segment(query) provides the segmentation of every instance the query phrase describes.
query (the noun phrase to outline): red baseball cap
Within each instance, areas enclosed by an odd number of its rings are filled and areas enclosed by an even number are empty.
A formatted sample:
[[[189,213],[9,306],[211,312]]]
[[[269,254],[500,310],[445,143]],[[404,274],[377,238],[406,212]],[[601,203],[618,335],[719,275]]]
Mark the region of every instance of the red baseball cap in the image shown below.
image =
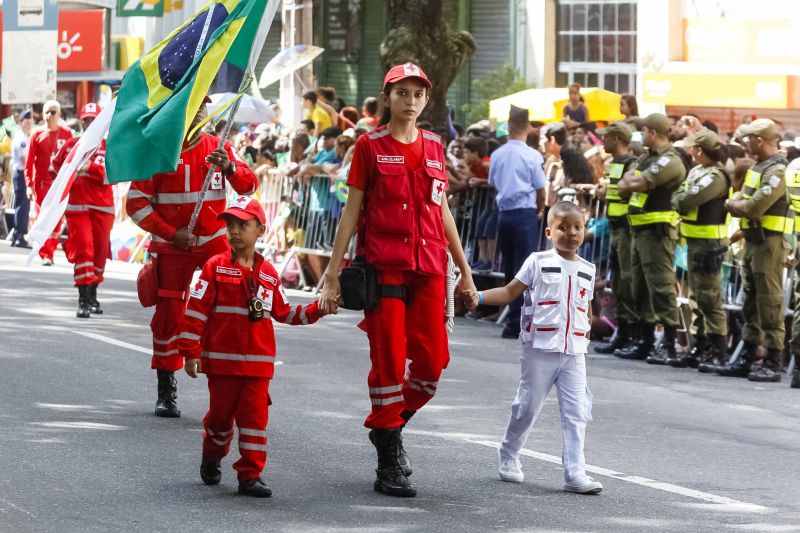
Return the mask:
[[[238,196],[232,204],[225,209],[217,218],[222,219],[229,214],[245,221],[255,218],[263,225],[266,223],[266,217],[263,208],[257,200],[251,197],[245,196]]]
[[[90,118],[96,118],[99,114],[101,110],[100,106],[94,102],[90,102],[83,105],[80,110],[79,115],[79,119]]]
[[[432,86],[432,85],[427,76],[417,64],[409,62],[392,67],[385,76],[383,88],[385,89],[387,84],[393,84],[407,78],[418,78],[429,90]]]

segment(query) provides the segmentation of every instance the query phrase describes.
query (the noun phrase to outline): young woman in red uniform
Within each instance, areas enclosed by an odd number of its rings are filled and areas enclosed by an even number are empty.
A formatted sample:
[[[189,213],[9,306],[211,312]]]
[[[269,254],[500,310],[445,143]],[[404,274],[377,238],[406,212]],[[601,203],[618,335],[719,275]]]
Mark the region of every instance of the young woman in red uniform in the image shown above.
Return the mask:
[[[442,370],[449,360],[445,310],[447,261],[446,252],[448,247],[462,274],[464,290],[476,289],[445,194],[447,180],[443,144],[439,136],[416,127],[416,121],[429,99],[430,82],[424,72],[411,62],[391,68],[385,77],[382,98],[386,112],[378,128],[358,138],[347,182],[350,188],[347,203],[341,218],[320,298],[320,306],[324,313],[335,312],[340,298],[338,275],[343,257],[353,234],[358,231],[357,255],[365,258],[377,271],[380,300],[377,307],[366,312],[361,326],[369,336],[371,365],[368,384],[372,410],[364,423],[379,456],[375,491],[395,496],[412,497],[417,493],[409,481],[411,466],[403,448],[401,430],[412,416],[434,396]],[[410,361],[407,374],[406,359]]]

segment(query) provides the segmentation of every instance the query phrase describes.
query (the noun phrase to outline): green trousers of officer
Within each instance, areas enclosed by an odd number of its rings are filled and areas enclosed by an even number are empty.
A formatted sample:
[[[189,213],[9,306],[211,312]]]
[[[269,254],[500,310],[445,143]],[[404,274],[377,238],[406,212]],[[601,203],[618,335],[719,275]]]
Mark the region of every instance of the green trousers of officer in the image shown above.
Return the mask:
[[[763,342],[768,349],[782,350],[784,346],[785,330],[783,315],[783,299],[782,280],[785,256],[784,237],[779,234],[768,234],[762,243],[745,242],[743,271],[744,279],[744,299],[742,312],[745,322],[742,333],[743,341],[758,345]]]
[[[719,240],[703,239],[687,239],[688,251],[688,282],[691,293],[690,302],[694,319],[694,334],[700,336],[706,336],[710,334],[727,336],[727,318],[723,305],[721,285],[721,269],[717,269],[713,272],[697,270],[693,256],[709,256],[712,251],[718,250],[721,246]]]
[[[645,323],[661,323],[664,327],[679,328],[680,322],[677,300],[676,277],[673,269],[676,239],[671,235],[662,236],[659,232],[648,229],[632,230],[633,238],[633,294],[636,299],[641,321]],[[652,316],[655,320],[647,320]]]
[[[639,321],[636,302],[633,296],[632,251],[632,240],[630,227],[626,224],[621,227],[612,229],[610,244],[613,261],[611,282],[616,304],[616,318],[618,323],[635,324]]]
[[[790,347],[791,352],[795,357],[795,363],[800,365],[800,235],[798,235],[798,242],[795,249],[793,267],[793,273],[794,277],[793,290],[794,313],[793,314]]]

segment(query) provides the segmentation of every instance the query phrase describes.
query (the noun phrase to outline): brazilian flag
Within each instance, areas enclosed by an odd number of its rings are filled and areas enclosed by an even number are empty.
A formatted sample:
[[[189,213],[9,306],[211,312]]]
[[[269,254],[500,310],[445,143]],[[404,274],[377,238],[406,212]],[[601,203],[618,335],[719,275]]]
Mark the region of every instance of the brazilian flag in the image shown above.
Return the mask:
[[[154,174],[176,170],[183,140],[223,61],[246,71],[268,0],[212,0],[200,11],[130,67],[123,77],[107,139],[106,168],[109,182],[148,180]]]

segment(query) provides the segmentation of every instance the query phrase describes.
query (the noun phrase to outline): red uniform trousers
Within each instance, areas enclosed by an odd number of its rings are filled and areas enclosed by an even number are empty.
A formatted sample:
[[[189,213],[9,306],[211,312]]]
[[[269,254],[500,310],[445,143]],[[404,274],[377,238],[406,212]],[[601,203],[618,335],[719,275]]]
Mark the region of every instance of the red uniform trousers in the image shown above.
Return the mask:
[[[203,438],[203,457],[213,460],[220,460],[227,455],[233,438],[233,425],[235,421],[238,428],[240,459],[232,465],[240,482],[259,477],[266,463],[267,447],[266,429],[268,421],[268,407],[271,403],[268,391],[270,379],[260,377],[224,375],[213,374],[207,375],[210,398],[209,409],[203,420],[204,429]]]
[[[52,260],[56,249],[59,243],[61,233],[63,225],[63,217],[54,229],[50,236],[38,251],[40,258]],[[37,218],[41,210],[41,205],[49,191],[52,181],[37,181],[35,185],[34,193],[37,212]]]
[[[369,337],[371,368],[367,381],[373,409],[365,422],[366,427],[376,429],[388,429],[402,426],[406,422],[400,415],[404,410],[417,411],[434,396],[442,370],[448,365],[449,357],[445,311],[445,277],[425,276],[409,272],[380,271],[377,276],[380,284],[406,284],[408,293],[407,303],[397,298],[382,298],[378,307],[365,313],[365,328]],[[407,357],[411,361],[406,375],[406,362]]]
[[[110,255],[110,234],[114,221],[114,215],[93,209],[88,209],[84,211],[67,211],[66,215],[68,235],[66,250],[68,259],[74,266],[74,276],[75,286],[97,284],[101,283],[104,279],[104,271],[106,262]]]
[[[183,368],[183,358],[179,353],[177,341],[189,294],[188,288],[195,270],[205,264],[210,257],[220,253],[219,246],[199,251],[183,251],[172,253],[158,253],[156,262],[159,296],[151,323],[151,329],[153,336],[153,355],[150,367],[157,370],[177,371]],[[168,295],[162,295],[161,290],[173,293]]]

